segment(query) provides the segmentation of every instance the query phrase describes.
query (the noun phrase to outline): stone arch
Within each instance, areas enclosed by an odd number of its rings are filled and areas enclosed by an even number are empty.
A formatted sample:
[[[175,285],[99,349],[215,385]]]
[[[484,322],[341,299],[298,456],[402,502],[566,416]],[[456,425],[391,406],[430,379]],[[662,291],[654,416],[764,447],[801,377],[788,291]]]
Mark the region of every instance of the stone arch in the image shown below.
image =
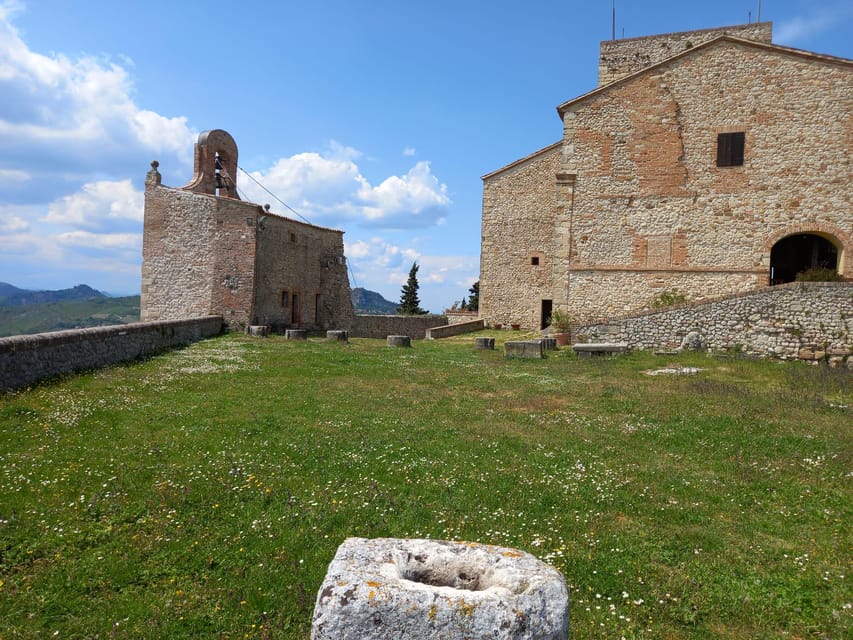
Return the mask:
[[[196,193],[213,194],[240,200],[236,190],[236,176],[238,168],[238,152],[236,143],[229,133],[220,129],[215,129],[202,132],[199,136],[194,151],[194,175],[190,182],[182,188]]]
[[[797,273],[810,267],[821,266],[833,269],[849,279],[846,255],[850,245],[850,239],[847,233],[837,227],[823,223],[813,223],[790,226],[780,230],[768,237],[765,243],[765,250],[768,257],[766,263],[769,267],[768,280],[770,285],[793,281]]]

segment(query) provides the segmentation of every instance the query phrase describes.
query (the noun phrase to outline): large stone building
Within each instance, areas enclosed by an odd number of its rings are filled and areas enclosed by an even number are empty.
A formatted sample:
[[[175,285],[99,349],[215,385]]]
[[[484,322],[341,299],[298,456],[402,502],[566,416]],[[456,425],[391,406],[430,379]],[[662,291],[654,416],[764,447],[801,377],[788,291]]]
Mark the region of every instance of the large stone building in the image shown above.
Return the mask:
[[[146,178],[141,299],[142,321],[184,319],[219,314],[232,329],[261,324],[280,329],[288,327],[313,329],[348,328],[354,320],[341,231],[323,228],[270,213],[267,208],[240,200],[234,183],[237,172],[237,147],[231,135],[221,130],[202,132],[195,147],[195,170],[191,182],[180,189],[163,186],[155,161]]]
[[[562,140],[484,176],[480,294],[480,314],[491,321],[543,328],[553,309],[562,308],[581,321],[639,311],[662,293],[679,293],[693,300],[753,290],[793,279],[796,273],[817,265],[831,268],[853,280],[850,148],[853,144],[853,61],[774,45],[769,22],[601,43],[598,88],[557,107],[563,126]]]

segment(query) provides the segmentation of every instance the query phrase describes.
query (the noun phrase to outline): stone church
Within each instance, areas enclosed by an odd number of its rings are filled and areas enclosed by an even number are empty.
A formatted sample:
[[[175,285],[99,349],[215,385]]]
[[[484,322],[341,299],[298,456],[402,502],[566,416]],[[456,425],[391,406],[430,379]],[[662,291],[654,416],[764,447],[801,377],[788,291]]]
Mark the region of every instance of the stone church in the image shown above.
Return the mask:
[[[345,257],[342,231],[319,227],[272,213],[265,207],[240,200],[236,186],[238,159],[236,141],[223,129],[202,132],[195,147],[194,176],[187,185],[178,189],[162,185],[156,161],[146,177],[141,298],[141,321],[187,319],[210,315],[222,316],[229,328],[236,331],[249,325],[267,325],[278,331],[285,328],[323,329],[349,327],[354,319]]]
[[[543,329],[554,309],[563,309],[580,321],[630,314],[646,308],[663,293],[693,301],[750,291],[794,280],[797,273],[813,267],[826,267],[853,281],[853,223],[850,152],[853,142],[853,60],[773,45],[771,22],[601,42],[598,88],[556,107],[562,123],[561,140],[484,176],[479,315],[493,322]]]

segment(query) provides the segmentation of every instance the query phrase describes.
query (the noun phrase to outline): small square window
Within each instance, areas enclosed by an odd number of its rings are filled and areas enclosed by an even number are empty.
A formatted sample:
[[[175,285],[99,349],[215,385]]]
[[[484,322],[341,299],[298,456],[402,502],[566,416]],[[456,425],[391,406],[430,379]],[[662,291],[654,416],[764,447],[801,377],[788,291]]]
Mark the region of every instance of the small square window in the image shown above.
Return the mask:
[[[532,256],[530,260],[530,264],[533,266],[537,266],[540,264],[540,260],[539,256]]]
[[[733,133],[724,133],[718,134],[717,141],[717,166],[721,167],[734,166],[742,166],[744,162],[745,132],[735,132]]]

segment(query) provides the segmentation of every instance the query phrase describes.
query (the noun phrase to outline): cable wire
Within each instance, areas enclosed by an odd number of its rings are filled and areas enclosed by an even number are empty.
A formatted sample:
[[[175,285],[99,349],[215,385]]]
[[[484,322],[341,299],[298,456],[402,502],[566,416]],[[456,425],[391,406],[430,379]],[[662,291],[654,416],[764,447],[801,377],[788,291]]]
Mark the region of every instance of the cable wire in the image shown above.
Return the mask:
[[[314,224],[308,219],[282,200],[243,168],[238,165],[238,169],[242,172],[257,185],[287,209],[307,223]]]

